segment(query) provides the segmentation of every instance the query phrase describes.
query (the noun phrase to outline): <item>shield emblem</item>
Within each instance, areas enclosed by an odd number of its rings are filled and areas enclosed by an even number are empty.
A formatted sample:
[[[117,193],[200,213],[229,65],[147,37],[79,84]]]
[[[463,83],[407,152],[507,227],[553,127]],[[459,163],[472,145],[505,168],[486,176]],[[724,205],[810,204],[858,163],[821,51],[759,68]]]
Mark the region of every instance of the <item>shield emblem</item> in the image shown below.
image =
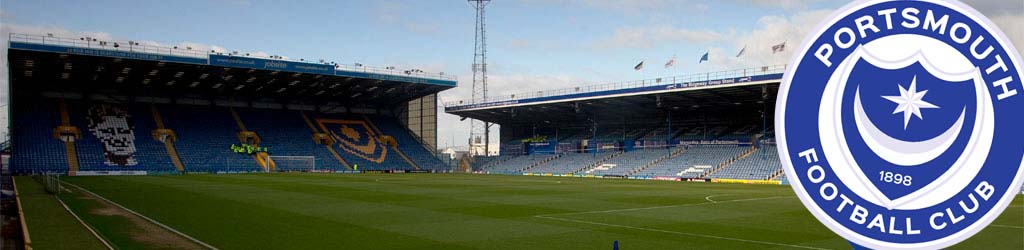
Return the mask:
[[[874,203],[890,209],[912,209],[934,205],[942,201],[933,197],[949,197],[966,187],[979,171],[989,150],[993,134],[992,101],[978,68],[961,68],[930,60],[922,53],[891,53],[886,49],[860,47],[840,64],[826,87],[822,105],[819,120],[820,135],[824,143],[822,149],[827,158],[835,162],[831,166],[840,178],[852,191]]]
[[[322,130],[325,131],[337,141],[336,146],[349,153],[371,162],[382,163],[386,157],[387,153],[387,148],[377,139],[378,135],[369,126],[365,121],[359,120],[323,119],[315,119]]]

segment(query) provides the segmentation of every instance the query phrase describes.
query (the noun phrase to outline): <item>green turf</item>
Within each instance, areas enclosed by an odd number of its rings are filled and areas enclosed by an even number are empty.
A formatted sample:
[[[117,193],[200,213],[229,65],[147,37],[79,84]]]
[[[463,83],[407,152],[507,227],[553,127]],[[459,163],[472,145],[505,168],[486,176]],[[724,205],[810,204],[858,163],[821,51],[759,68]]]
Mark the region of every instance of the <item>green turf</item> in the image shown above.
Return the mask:
[[[823,226],[806,211],[788,186],[757,185],[490,175],[388,174],[337,175],[333,174],[251,174],[245,175],[131,176],[119,177],[71,177],[66,179],[221,249],[611,249],[612,241],[619,241],[622,249],[793,249],[797,246],[830,249],[850,249],[848,244]],[[993,223],[1003,227],[990,227],[954,249],[1024,249],[1024,212],[1021,199],[1017,199],[1005,213]],[[100,223],[97,227],[117,226]],[[622,211],[593,212],[618,209]]]
[[[29,177],[16,177],[16,182],[18,186],[19,197],[22,202],[26,225],[33,243],[33,249],[41,249],[98,250],[107,248],[64,208],[53,195],[46,193],[43,186]]]

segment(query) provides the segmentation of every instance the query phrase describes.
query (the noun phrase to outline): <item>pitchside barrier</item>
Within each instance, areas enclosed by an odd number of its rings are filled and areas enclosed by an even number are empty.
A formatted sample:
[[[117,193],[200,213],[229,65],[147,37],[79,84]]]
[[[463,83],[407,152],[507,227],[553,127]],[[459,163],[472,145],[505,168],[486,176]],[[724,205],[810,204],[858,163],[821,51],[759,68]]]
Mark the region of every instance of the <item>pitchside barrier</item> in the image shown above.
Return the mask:
[[[61,190],[60,175],[55,173],[44,173],[46,174],[36,175],[31,178],[43,185],[45,191],[50,194],[59,195]]]

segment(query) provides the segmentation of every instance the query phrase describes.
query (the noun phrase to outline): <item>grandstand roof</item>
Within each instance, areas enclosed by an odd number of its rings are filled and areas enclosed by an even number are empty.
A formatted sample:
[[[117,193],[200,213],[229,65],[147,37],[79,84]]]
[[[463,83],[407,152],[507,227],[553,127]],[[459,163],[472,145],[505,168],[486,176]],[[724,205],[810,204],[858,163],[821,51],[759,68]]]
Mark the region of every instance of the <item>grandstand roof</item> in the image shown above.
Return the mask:
[[[146,46],[133,42],[88,41],[84,38],[66,38],[17,34],[11,34],[8,62],[14,93],[51,92],[69,92],[119,94],[133,96],[215,98],[229,98],[245,100],[271,100],[279,102],[298,102],[310,104],[331,102],[354,107],[387,107],[455,87],[455,76],[426,73],[419,70],[399,70],[392,67],[383,69],[356,65],[343,65],[326,62],[312,62],[284,60],[279,57],[261,58],[231,53],[200,51],[189,48]]]
[[[766,106],[772,109],[785,65],[772,66],[677,76],[618,83],[501,96],[479,101],[459,101],[445,103],[445,112],[455,115],[504,125],[540,123],[578,123],[595,119],[606,120],[610,118],[641,119],[663,117],[668,109],[676,113],[699,113],[709,115],[720,115],[761,110]]]

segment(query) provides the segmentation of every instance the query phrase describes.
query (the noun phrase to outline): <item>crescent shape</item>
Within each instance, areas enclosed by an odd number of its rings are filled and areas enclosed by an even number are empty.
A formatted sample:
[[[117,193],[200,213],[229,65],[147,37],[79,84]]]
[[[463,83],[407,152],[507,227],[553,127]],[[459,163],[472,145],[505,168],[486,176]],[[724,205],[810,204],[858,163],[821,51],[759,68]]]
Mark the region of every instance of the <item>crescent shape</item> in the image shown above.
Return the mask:
[[[865,113],[862,105],[858,86],[855,94],[854,107],[854,115],[857,129],[867,146],[882,159],[899,166],[916,166],[925,163],[934,159],[950,148],[957,138],[962,129],[965,115],[965,109],[961,111],[960,115],[956,122],[949,128],[938,136],[922,141],[915,142],[899,140],[886,134],[876,127],[875,125]]]

